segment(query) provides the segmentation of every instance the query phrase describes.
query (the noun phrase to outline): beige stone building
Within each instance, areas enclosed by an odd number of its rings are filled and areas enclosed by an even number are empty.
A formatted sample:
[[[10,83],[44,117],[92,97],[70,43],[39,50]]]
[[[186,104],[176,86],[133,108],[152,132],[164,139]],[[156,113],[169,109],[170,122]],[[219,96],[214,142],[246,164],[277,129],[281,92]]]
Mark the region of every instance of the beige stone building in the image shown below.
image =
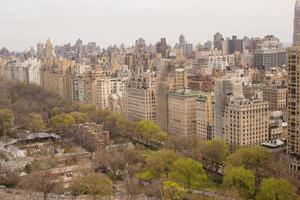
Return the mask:
[[[138,120],[145,119],[150,120],[156,122],[156,86],[157,78],[155,73],[147,72],[145,73],[141,72],[135,74],[135,76],[130,79],[124,93],[123,98],[123,102],[124,110],[123,114],[130,120],[136,121]]]
[[[75,61],[72,61],[64,59],[59,59],[52,57],[48,57],[43,59],[43,64],[41,68],[40,74],[41,82],[41,86],[46,90],[54,93],[65,98],[72,99],[72,68],[75,64]]]
[[[214,94],[212,93],[202,93],[197,97],[196,102],[196,133],[199,138],[203,140],[205,140],[212,139],[212,135],[214,119],[213,118],[214,110],[213,112],[214,104]]]
[[[179,90],[176,92],[170,92],[168,95],[168,131],[170,134],[174,134],[184,136],[195,136],[196,134],[196,99],[198,95],[198,93],[193,92],[189,90]]]
[[[258,84],[256,85],[244,86],[243,89],[243,93],[246,98],[250,98],[255,95],[256,90],[257,91],[261,91],[263,94],[263,100],[269,102],[271,112],[272,111],[281,111],[285,113],[286,113],[287,109],[287,88],[286,88],[282,86],[270,85]]]
[[[187,87],[187,70],[182,67],[183,66],[178,66],[174,63],[169,62],[165,61],[162,65],[160,71],[158,84],[157,91],[157,115],[156,120],[157,124],[161,127],[163,131],[168,131],[168,93],[174,91],[181,89],[183,89]]]
[[[269,103],[264,101],[260,98],[250,100],[242,98],[234,98],[229,101],[231,102],[225,107],[225,110],[223,120],[223,129],[226,141],[231,147],[246,146],[253,146],[261,144],[263,142],[268,141],[269,133]]]
[[[263,93],[263,100],[269,102],[271,112],[272,111],[281,111],[286,112],[287,106],[287,88],[282,87],[270,86],[264,86],[266,87],[261,87],[261,89]]]
[[[73,77],[73,85],[72,83],[73,89],[72,88],[73,96],[73,100],[78,101],[82,103],[96,105],[100,109],[109,109],[110,99],[111,94],[119,94],[121,97],[124,90],[124,86],[127,84],[122,79],[116,78],[112,78],[110,73],[100,69],[96,70],[92,70],[79,76]]]
[[[225,137],[223,129],[224,120],[223,119],[225,108],[228,104],[230,99],[233,97],[243,97],[242,85],[241,78],[239,77],[234,73],[229,73],[225,76],[215,80],[215,94],[214,115],[214,123],[213,138],[216,139],[220,139],[225,140]]]

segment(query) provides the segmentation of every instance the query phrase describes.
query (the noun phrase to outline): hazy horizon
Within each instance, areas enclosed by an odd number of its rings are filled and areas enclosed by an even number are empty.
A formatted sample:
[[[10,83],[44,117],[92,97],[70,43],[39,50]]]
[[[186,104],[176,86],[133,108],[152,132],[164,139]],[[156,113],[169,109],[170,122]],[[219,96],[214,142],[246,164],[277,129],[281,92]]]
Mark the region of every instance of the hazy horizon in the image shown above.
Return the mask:
[[[123,43],[127,46],[133,44],[137,38],[141,37],[145,39],[147,43],[155,43],[162,37],[166,37],[169,44],[174,44],[178,41],[178,37],[182,32],[188,41],[193,43],[204,42],[212,39],[214,33],[221,32],[225,38],[235,34],[240,38],[246,35],[250,37],[262,37],[268,34],[276,35],[283,43],[292,43],[294,0],[215,0],[191,0],[187,1],[177,0],[78,0],[29,0],[25,1],[11,0],[2,0],[0,10],[0,22],[2,26],[0,34],[0,48],[5,47],[12,51],[22,51],[36,45],[40,41],[45,42],[48,37],[54,44],[59,45],[67,43],[74,44],[79,37],[85,42],[94,41],[102,47]]]

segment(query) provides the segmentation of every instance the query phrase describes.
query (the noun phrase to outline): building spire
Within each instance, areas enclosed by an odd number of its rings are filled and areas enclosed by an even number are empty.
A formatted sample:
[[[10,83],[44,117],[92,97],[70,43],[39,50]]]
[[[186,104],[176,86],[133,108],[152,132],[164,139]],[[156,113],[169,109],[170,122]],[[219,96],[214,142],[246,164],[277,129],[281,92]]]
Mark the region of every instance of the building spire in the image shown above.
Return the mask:
[[[297,0],[295,4],[294,21],[294,27],[293,42],[293,46],[300,46],[300,0]]]

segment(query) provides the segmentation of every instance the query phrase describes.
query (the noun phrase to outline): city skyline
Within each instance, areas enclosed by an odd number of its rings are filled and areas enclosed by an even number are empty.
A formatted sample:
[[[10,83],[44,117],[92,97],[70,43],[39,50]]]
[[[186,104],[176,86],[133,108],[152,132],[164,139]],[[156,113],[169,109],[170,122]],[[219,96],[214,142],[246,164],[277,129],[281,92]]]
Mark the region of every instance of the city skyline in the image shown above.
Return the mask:
[[[234,34],[240,37],[247,35],[251,37],[257,36],[262,37],[268,34],[272,34],[279,38],[284,43],[291,43],[292,39],[293,25],[292,21],[294,0],[281,1],[281,0],[250,1],[220,0],[207,1],[191,0],[188,5],[183,1],[174,1],[167,0],[161,3],[157,0],[151,1],[140,1],[132,0],[122,1],[116,0],[110,1],[106,0],[96,1],[93,0],[85,1],[80,0],[76,2],[67,0],[61,1],[53,1],[45,0],[42,2],[34,0],[23,2],[19,2],[15,0],[10,1],[4,0],[0,9],[0,21],[4,31],[0,32],[0,48],[5,47],[13,51],[22,51],[36,45],[40,41],[44,41],[49,37],[54,44],[60,45],[70,42],[73,44],[80,37],[84,42],[95,41],[102,47],[123,43],[127,46],[133,44],[136,38],[143,37],[147,43],[155,43],[162,37],[167,37],[167,42],[171,44],[178,42],[178,37],[181,33],[185,35],[187,40],[195,44],[199,42],[203,43],[207,40],[212,40],[212,35],[217,32],[222,32],[225,37],[229,37]]]

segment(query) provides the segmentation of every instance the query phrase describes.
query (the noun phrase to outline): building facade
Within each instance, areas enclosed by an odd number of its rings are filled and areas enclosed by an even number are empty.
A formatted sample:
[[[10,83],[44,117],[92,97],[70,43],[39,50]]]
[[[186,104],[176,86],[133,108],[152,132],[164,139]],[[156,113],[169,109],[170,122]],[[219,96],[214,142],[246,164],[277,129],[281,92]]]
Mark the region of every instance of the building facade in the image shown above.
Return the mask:
[[[128,85],[125,90],[123,102],[124,106],[124,115],[130,120],[135,121],[143,119],[150,120],[156,122],[156,90],[157,78],[155,73],[145,72],[147,73],[138,73],[133,77],[129,81]]]
[[[176,91],[180,89],[185,89],[187,86],[187,70],[183,68],[179,68],[173,63],[166,62],[161,65],[160,72],[157,89],[157,108],[156,113],[157,111],[156,121],[163,131],[168,131],[168,93],[174,91]]]
[[[227,144],[232,147],[245,146],[254,146],[259,145],[263,142],[268,141],[269,137],[269,106],[268,102],[263,102],[262,98],[249,100],[242,98],[235,98],[230,101],[229,105],[225,107],[223,129]]]
[[[202,140],[208,140],[212,139],[213,124],[214,120],[213,118],[214,110],[213,112],[214,104],[214,94],[208,93],[200,93],[196,100],[196,131],[197,137],[198,137]]]
[[[170,92],[168,95],[168,133],[183,136],[195,136],[196,134],[196,99],[198,94],[190,91],[191,90],[179,90],[175,92]]]
[[[254,61],[253,63],[255,68],[267,70],[275,67],[279,67],[285,64],[286,64],[286,50],[284,49],[258,49],[254,51]]]
[[[300,157],[300,105],[299,101],[300,93],[300,82],[299,84],[300,76],[300,46],[296,46],[298,47],[293,47],[288,49],[288,66],[289,78],[288,105],[288,127],[289,131],[288,138],[288,145],[287,147],[290,154]]]

